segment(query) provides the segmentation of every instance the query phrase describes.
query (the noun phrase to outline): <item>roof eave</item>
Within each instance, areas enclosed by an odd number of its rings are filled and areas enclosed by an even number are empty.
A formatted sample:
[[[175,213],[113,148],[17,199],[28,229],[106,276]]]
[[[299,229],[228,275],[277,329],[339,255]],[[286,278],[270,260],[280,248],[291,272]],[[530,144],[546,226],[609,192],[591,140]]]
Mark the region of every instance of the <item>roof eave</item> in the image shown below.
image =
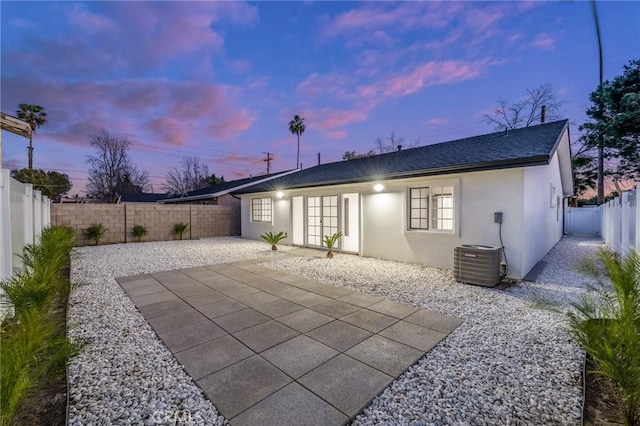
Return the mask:
[[[167,202],[194,201],[195,200],[211,199],[235,192],[237,190],[256,185],[284,176],[294,173],[298,171],[297,169],[289,171],[252,182],[240,185],[221,191],[209,194],[204,194],[192,196],[184,197],[180,197],[168,199],[160,201],[161,205]]]
[[[517,161],[511,160],[504,160],[443,167],[403,172],[391,173],[374,177],[368,176],[360,178],[325,181],[287,187],[281,189],[297,189],[348,184],[353,184],[370,182],[374,180],[389,180],[418,177],[423,177],[455,173],[463,173],[504,169],[511,168],[526,167],[544,165],[548,165],[551,157],[548,155],[535,156],[517,159]],[[238,194],[246,194],[262,192],[268,192],[268,190],[262,189],[252,190],[250,189],[243,191],[237,191]]]

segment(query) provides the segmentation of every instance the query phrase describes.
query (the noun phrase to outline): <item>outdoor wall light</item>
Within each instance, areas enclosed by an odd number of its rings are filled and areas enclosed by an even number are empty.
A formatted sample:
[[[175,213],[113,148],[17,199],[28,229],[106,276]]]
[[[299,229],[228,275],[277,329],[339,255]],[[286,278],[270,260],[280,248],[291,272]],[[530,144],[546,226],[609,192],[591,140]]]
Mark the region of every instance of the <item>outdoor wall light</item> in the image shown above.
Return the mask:
[[[276,193],[276,197],[280,199],[282,199],[284,197],[284,193],[281,191],[277,191]]]
[[[380,192],[384,190],[384,185],[383,185],[380,183],[376,184],[375,183],[374,187],[373,187],[376,192]]]

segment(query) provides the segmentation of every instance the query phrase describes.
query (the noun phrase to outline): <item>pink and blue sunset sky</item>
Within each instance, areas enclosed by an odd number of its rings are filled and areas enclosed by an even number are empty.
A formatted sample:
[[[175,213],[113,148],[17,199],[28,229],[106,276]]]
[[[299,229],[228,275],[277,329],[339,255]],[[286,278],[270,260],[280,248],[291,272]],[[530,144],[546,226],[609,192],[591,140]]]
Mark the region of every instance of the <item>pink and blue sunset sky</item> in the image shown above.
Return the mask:
[[[524,96],[526,89],[550,82],[564,103],[562,117],[571,119],[573,140],[589,106],[588,95],[598,84],[598,54],[590,2],[581,1],[545,2],[126,2],[1,2],[1,111],[14,115],[18,103],[43,105],[50,121],[37,131],[34,141],[34,168],[66,172],[75,183],[71,193],[84,193],[90,135],[102,129],[130,138],[134,163],[151,175],[154,190],[160,193],[166,172],[179,165],[182,156],[198,155],[211,171],[229,180],[265,173],[264,151],[273,153],[272,171],[295,168],[296,140],[286,126],[295,113],[304,116],[307,129],[300,140],[303,167],[314,165],[319,151],[323,162],[338,161],[346,150],[365,152],[373,148],[375,138],[388,136],[391,131],[410,140],[419,139],[422,145],[494,131],[482,116],[495,108],[498,96],[513,102]],[[602,33],[606,80],[621,74],[623,65],[640,57],[640,2],[602,2],[597,2]],[[27,167],[26,140],[3,131],[2,146],[3,168]]]

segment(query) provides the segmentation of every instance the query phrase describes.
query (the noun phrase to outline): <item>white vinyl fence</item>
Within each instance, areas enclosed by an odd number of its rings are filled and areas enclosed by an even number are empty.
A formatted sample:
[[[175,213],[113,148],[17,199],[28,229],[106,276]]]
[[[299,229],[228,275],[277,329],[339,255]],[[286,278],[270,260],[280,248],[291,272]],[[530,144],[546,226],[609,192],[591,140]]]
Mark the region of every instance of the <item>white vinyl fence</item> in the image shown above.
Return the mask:
[[[587,207],[565,207],[565,230],[568,234],[575,235],[583,235],[600,236],[602,224],[601,208],[597,206],[591,206]]]
[[[617,197],[601,206],[602,210],[601,235],[607,247],[622,255],[624,255],[633,250],[640,253],[640,210],[637,206],[640,193],[640,182],[633,190],[623,192],[621,197]]]
[[[0,169],[0,280],[5,280],[11,277],[15,271],[21,267],[20,255],[25,245],[36,243],[43,229],[50,225],[50,201],[48,197],[42,195],[40,191],[33,190],[33,185],[21,183],[10,177],[10,171],[6,169]]]

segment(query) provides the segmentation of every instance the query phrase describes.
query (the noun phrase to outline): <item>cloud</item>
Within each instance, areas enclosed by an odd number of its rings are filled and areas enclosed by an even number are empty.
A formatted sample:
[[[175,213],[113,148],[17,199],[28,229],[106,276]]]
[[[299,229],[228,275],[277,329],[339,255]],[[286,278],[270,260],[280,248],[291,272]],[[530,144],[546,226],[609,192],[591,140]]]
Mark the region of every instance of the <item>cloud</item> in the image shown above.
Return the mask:
[[[344,130],[339,130],[335,131],[331,131],[324,134],[329,138],[334,139],[343,139],[347,137],[347,132]]]
[[[250,60],[244,59],[237,59],[239,60],[234,60],[229,63],[229,68],[233,71],[238,74],[243,74],[247,72],[252,68],[252,64]]]
[[[318,73],[313,73],[309,75],[297,86],[297,90],[301,91],[305,96],[312,97],[316,97],[328,93],[341,94],[346,81],[345,77],[336,72],[322,75]]]
[[[86,5],[80,4],[74,4],[71,10],[68,14],[68,20],[73,26],[84,31],[93,32],[113,31],[117,29],[118,25],[111,19],[105,16],[94,13],[87,10]]]
[[[384,93],[386,96],[395,97],[409,95],[429,86],[457,82],[467,80],[478,76],[486,67],[486,62],[443,61],[445,62],[431,61],[407,70],[402,74],[389,79],[385,84]]]
[[[555,50],[556,40],[548,34],[539,34],[534,40],[531,44],[532,47],[543,50]]]
[[[93,78],[107,74],[123,74],[131,71],[139,75],[180,60],[185,65],[184,74],[208,68],[213,58],[224,52],[224,38],[216,28],[218,24],[247,26],[255,24],[258,20],[257,7],[238,2],[191,2],[187,7],[181,2],[105,2],[82,4],[63,3],[46,11],[62,21],[58,32],[38,32],[23,28],[24,37],[29,39],[29,52],[3,48],[3,63],[10,64],[12,71],[17,73],[37,69],[40,73],[53,79],[64,78]],[[8,62],[5,58],[13,58]]]
[[[313,127],[322,130],[331,130],[345,126],[351,123],[364,121],[368,116],[367,111],[361,110],[335,110],[327,108],[324,108],[320,110],[309,110],[304,112],[304,115],[310,123],[314,123]]]
[[[432,118],[425,121],[425,124],[433,126],[437,126],[449,124],[448,123],[451,121],[447,118]]]
[[[237,106],[233,90],[227,86],[208,83],[160,80],[131,80],[96,82],[63,82],[54,84],[35,78],[3,78],[2,110],[9,110],[19,103],[25,101],[25,94],[32,94],[27,103],[44,105],[50,121],[37,132],[63,144],[86,145],[89,135],[102,128],[117,133],[132,133],[145,138],[176,145],[193,144],[216,138],[228,138],[236,136],[249,128],[254,121],[253,112]]]
[[[163,117],[152,118],[141,123],[147,134],[164,143],[168,143],[174,145],[185,145],[187,134],[184,124],[174,117],[170,116],[161,116]]]
[[[221,119],[212,121],[208,128],[217,138],[230,138],[249,129],[254,121],[253,115],[246,109],[240,109],[242,110],[237,110],[232,113],[226,111],[221,115]]]
[[[324,37],[329,37],[347,33],[353,33],[365,30],[392,28],[405,30],[418,27],[441,28],[449,24],[455,13],[463,7],[459,3],[413,2],[404,3],[375,3],[356,8],[339,15],[328,24],[324,32]]]
[[[229,163],[239,165],[253,166],[265,164],[264,158],[257,156],[244,155],[235,153],[231,153],[221,158],[217,161],[220,163]]]

